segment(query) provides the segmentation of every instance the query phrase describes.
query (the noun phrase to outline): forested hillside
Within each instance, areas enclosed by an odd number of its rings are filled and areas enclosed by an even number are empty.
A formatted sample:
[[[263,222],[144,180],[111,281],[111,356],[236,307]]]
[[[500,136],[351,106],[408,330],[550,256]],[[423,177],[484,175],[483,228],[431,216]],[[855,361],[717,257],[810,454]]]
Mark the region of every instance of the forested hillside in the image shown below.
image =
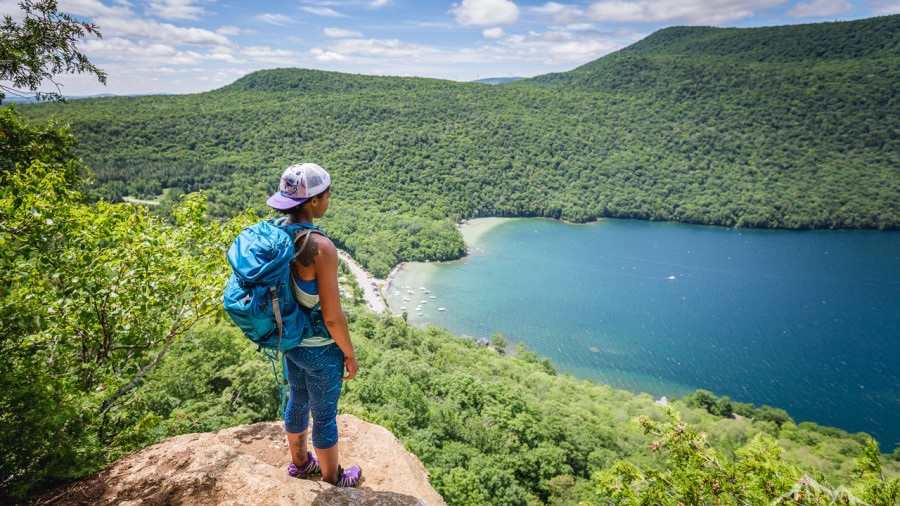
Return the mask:
[[[70,124],[79,144],[77,151],[95,172],[98,194],[115,201],[122,196],[161,197],[166,204],[183,192],[205,189],[214,215],[231,216],[248,206],[265,213],[264,202],[284,167],[299,160],[316,161],[334,173],[336,216],[325,226],[336,240],[380,276],[399,260],[457,258],[465,249],[449,221],[478,216],[543,216],[581,222],[605,216],[747,227],[900,229],[900,50],[900,15],[849,22],[753,29],[668,28],[624,50],[566,73],[495,85],[412,78],[374,77],[295,69],[281,69],[252,73],[219,90],[195,95],[103,98],[20,107],[21,113],[39,123],[52,116]],[[365,231],[355,219],[349,216],[368,216]]]

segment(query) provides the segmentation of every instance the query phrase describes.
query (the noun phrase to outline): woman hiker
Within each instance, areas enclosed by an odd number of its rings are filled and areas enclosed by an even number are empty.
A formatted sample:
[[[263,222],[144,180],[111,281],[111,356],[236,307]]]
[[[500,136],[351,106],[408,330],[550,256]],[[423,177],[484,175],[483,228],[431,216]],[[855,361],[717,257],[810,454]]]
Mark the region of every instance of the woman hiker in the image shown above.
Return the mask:
[[[357,465],[344,470],[339,464],[338,435],[336,420],[338,400],[344,381],[353,380],[359,369],[350,337],[346,318],[342,310],[338,282],[338,259],[335,246],[324,234],[314,230],[303,239],[308,230],[296,229],[294,247],[300,251],[291,263],[291,289],[298,304],[308,313],[319,303],[323,319],[329,335],[306,337],[299,346],[285,352],[290,390],[288,406],[285,413],[285,427],[292,461],[288,467],[288,476],[303,478],[322,474],[324,481],[339,487],[354,487],[361,480],[361,470]],[[313,163],[300,163],[287,168],[282,175],[279,189],[267,201],[267,205],[287,215],[286,224],[312,223],[324,215],[329,205],[331,177],[323,168]],[[315,421],[312,431],[312,439],[315,455],[307,449],[310,412]],[[346,367],[347,376],[342,376]]]

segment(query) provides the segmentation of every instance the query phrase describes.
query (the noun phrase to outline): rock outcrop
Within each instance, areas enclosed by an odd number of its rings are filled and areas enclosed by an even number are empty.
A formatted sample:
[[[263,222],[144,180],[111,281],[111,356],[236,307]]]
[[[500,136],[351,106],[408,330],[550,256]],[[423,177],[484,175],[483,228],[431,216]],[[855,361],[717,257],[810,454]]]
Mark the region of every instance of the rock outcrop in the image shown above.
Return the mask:
[[[358,488],[348,489],[336,488],[318,478],[306,480],[286,477],[287,464],[290,460],[282,423],[260,423],[226,429],[213,433],[188,434],[171,438],[129,454],[95,476],[52,490],[38,498],[36,504],[133,505],[354,505],[360,504],[391,505],[445,505],[444,501],[429,484],[427,471],[417,458],[405,450],[400,442],[387,430],[382,427],[364,422],[350,415],[342,415],[338,417],[341,465],[360,465],[363,470],[363,478]]]

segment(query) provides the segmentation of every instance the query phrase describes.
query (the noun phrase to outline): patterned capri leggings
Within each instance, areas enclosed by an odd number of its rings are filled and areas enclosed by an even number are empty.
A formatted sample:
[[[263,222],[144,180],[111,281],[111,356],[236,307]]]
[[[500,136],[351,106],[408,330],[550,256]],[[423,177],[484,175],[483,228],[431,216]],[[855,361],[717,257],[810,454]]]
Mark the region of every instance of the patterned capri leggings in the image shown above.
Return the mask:
[[[285,430],[290,433],[301,433],[308,429],[310,412],[315,420],[312,436],[313,447],[326,450],[338,442],[338,434],[336,421],[338,400],[342,387],[342,377],[344,369],[344,354],[334,342],[325,346],[315,347],[297,347],[285,353],[290,391],[288,404],[285,414]]]

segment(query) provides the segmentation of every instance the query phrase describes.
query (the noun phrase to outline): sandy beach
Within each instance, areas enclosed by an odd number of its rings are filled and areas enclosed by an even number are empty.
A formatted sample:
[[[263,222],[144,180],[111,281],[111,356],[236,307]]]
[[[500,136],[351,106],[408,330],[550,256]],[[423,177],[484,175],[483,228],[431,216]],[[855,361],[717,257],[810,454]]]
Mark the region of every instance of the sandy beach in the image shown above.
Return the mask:
[[[486,217],[488,218],[477,218],[461,222],[456,225],[458,227],[468,248],[474,248],[478,246],[482,237],[498,225],[521,218]]]
[[[376,312],[381,312],[390,308],[385,306],[384,301],[390,299],[391,288],[398,275],[403,275],[405,286],[422,286],[428,283],[429,276],[427,272],[429,262],[403,262],[395,266],[386,278],[382,280],[373,277],[359,266],[355,262],[346,252],[339,251],[339,256],[347,262],[355,276],[360,287],[364,288],[364,297],[368,306]],[[456,224],[460,231],[467,246],[467,257],[474,251],[479,251],[478,247],[482,237],[495,227],[516,218],[489,217],[465,220]],[[376,288],[377,284],[381,286],[381,295]]]
[[[492,229],[503,223],[517,218],[488,217],[486,218],[476,218],[468,220],[464,220],[456,224],[462,235],[468,251],[467,255],[478,248],[481,238]],[[383,287],[383,293],[387,296],[397,275],[406,270],[412,264],[425,264],[430,262],[402,262],[393,268],[385,280]],[[417,277],[418,282],[415,286],[420,286],[424,280]],[[418,267],[413,269],[419,271]]]
[[[401,298],[408,295],[408,290],[415,290],[419,287],[428,287],[435,270],[441,262],[406,262],[396,265],[387,278],[382,291],[384,298],[388,303],[388,307],[395,315],[404,312],[399,308],[405,305]],[[499,225],[518,218],[508,218],[491,217],[466,220],[456,224],[459,229],[467,246],[467,256],[452,262],[465,261],[466,257],[479,253],[482,238]],[[396,296],[395,292],[400,292]]]

